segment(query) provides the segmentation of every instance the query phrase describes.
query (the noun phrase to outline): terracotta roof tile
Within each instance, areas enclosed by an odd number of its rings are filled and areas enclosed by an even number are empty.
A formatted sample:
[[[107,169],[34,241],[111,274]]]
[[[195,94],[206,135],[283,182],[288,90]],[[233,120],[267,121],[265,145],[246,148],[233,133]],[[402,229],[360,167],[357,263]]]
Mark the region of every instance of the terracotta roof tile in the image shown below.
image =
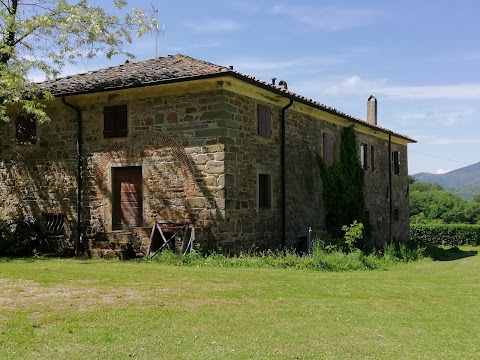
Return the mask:
[[[410,142],[416,142],[412,138],[391,131],[380,126],[371,124],[363,120],[347,114],[312,99],[266,82],[249,75],[242,74],[229,68],[193,58],[185,55],[176,54],[135,62],[127,62],[120,65],[65,77],[38,84],[41,89],[49,91],[56,96],[79,94],[83,93],[96,92],[133,87],[137,87],[182,80],[192,80],[196,78],[224,75],[230,75],[278,93],[282,93],[295,100],[332,113],[374,129],[402,138]]]

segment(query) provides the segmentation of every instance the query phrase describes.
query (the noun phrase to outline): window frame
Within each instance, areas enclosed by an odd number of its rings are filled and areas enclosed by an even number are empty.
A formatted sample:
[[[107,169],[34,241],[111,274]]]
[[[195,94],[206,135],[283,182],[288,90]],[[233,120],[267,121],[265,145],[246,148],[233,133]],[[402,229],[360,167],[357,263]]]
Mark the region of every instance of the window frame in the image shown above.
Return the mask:
[[[368,170],[368,165],[369,167],[368,160],[368,144],[364,143],[363,142],[360,146],[360,163],[361,167],[365,170]]]
[[[395,175],[400,175],[400,151],[392,151],[391,156],[392,170],[392,174]]]
[[[271,173],[262,171],[258,171],[257,174],[257,210],[267,210],[272,208],[273,202],[272,176]]]
[[[128,137],[128,109],[127,105],[114,105],[112,106],[104,106],[103,114],[104,114],[103,130],[103,134],[104,138],[115,138]]]

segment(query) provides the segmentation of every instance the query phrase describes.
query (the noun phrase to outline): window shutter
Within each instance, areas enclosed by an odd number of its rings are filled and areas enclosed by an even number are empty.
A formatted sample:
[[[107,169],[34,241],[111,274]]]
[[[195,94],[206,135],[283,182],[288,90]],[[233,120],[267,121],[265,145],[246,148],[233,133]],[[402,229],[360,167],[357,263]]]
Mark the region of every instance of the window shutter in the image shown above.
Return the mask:
[[[127,105],[121,105],[119,106],[110,106],[104,108],[104,138],[126,137],[128,134]]]
[[[112,108],[105,108],[104,111],[104,137],[106,138],[110,138],[115,137],[114,130],[114,115],[113,110],[110,109]]]
[[[118,109],[116,119],[117,124],[116,125],[116,129],[118,130],[118,134],[116,134],[120,137],[126,137],[128,134],[127,114],[127,110],[126,106],[122,106],[124,107]]]
[[[334,138],[332,134],[324,131],[323,136],[323,156],[325,163],[327,166],[331,166],[333,163],[333,156]]]
[[[372,144],[371,149],[371,170],[374,171],[376,170],[375,163],[375,159],[376,153],[375,155],[376,150],[374,146]]]
[[[261,105],[258,105],[257,108],[257,115],[258,131],[258,135],[264,136],[265,128],[265,107]]]
[[[269,107],[265,107],[265,135],[263,136],[270,137],[271,137],[272,133],[271,126],[271,110]]]

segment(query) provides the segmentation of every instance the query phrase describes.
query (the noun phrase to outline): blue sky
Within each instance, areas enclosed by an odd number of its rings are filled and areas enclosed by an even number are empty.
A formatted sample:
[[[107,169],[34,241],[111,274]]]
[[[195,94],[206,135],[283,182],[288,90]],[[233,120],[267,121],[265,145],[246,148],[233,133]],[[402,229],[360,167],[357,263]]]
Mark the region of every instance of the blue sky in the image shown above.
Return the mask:
[[[320,0],[274,1],[267,0],[203,1],[152,1],[130,1],[129,6],[151,11],[152,3],[158,10],[158,20],[165,28],[164,36],[159,38],[158,55],[180,53],[222,65],[233,65],[236,70],[268,81],[273,77],[287,81],[289,89],[355,116],[366,119],[366,99],[371,93],[378,98],[379,125],[414,138],[419,142],[409,146],[409,173],[427,172],[440,173],[480,161],[480,20],[480,0],[417,0],[389,1],[359,0],[325,1]],[[129,47],[139,60],[155,57],[155,36],[146,35]],[[101,58],[87,63],[81,62],[75,67],[67,66],[64,74],[79,72],[123,63],[125,58],[117,58],[109,61]]]

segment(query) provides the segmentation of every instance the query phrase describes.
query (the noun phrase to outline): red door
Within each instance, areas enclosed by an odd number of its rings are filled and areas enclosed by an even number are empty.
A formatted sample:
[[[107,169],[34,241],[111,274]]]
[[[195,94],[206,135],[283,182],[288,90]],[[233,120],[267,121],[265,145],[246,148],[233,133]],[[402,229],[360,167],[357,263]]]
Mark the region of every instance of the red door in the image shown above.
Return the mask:
[[[142,226],[143,191],[142,190],[142,167],[118,167],[112,168],[113,188],[113,230],[128,229],[137,226]]]

